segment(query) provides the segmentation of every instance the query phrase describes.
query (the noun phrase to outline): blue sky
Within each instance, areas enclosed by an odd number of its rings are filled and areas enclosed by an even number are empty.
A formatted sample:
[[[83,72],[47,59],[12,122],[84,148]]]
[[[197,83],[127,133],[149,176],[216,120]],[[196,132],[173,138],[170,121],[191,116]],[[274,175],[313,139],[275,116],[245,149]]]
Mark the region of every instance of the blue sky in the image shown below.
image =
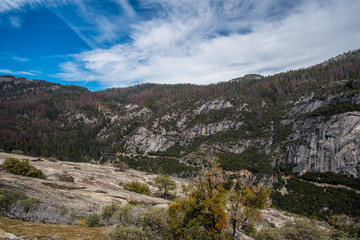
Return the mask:
[[[297,68],[310,66],[347,51],[360,48],[360,0],[196,0],[97,0],[0,0],[0,74],[22,76],[31,79],[41,79],[66,84],[77,84],[95,91],[112,87],[123,87],[145,82],[162,83],[185,83],[206,84],[229,80],[250,73],[266,75]]]

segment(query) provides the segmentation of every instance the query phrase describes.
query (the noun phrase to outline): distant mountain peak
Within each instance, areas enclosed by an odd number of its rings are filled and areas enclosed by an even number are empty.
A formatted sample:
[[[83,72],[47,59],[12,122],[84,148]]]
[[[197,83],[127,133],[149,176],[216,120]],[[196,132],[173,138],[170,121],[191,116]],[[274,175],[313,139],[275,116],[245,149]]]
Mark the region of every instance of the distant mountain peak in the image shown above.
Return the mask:
[[[259,74],[247,74],[242,77],[235,78],[230,80],[230,82],[243,81],[255,80],[263,78],[265,76],[263,76]]]

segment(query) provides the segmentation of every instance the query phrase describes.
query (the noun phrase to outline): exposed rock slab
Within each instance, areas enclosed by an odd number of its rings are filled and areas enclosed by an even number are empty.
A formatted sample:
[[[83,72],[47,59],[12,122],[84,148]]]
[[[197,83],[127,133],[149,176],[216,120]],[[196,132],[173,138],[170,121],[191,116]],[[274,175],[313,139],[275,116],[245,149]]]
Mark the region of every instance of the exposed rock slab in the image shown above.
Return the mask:
[[[41,159],[20,155],[0,153],[0,165],[9,157],[15,157],[21,159],[28,159],[30,164],[43,171],[48,179],[41,179],[33,178],[11,174],[4,171],[0,171],[0,186],[19,191],[25,192],[28,196],[40,199],[41,201],[54,207],[59,208],[63,206],[74,209],[80,215],[86,215],[92,212],[100,211],[103,207],[112,203],[125,204],[128,202],[136,202],[144,204],[165,206],[168,202],[167,200],[123,190],[119,183],[122,185],[135,180],[140,182],[149,184],[152,192],[158,190],[150,185],[157,175],[134,170],[130,170],[126,172],[115,172],[115,168],[86,163],[81,163],[65,162],[61,161],[55,162],[44,159]],[[65,182],[59,181],[56,175],[66,173],[74,177],[74,182]],[[186,180],[175,179],[180,192],[180,184]]]

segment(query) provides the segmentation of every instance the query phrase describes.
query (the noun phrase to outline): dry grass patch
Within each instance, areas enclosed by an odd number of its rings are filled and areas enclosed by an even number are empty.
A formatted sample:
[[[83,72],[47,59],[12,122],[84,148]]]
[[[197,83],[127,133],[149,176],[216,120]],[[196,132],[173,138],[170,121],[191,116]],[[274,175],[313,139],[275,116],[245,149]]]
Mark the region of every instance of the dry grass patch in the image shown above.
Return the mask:
[[[75,239],[91,240],[95,239],[97,240],[104,239],[103,235],[107,227],[91,227],[78,226],[58,225],[44,224],[40,223],[23,221],[19,220],[0,217],[0,229],[13,234],[25,240],[35,239],[42,240],[48,240],[52,239],[63,240],[77,240]]]

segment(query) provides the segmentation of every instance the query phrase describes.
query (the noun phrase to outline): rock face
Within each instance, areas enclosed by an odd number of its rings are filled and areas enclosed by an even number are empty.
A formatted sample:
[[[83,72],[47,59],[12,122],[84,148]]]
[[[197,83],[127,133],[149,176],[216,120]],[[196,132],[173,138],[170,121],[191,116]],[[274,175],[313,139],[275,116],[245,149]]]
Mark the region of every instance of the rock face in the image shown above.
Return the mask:
[[[140,127],[135,134],[128,139],[125,144],[126,148],[133,153],[136,153],[137,149],[145,153],[151,152],[164,151],[168,148],[172,146],[174,143],[165,137],[161,135],[155,135],[149,130],[143,127]]]
[[[288,145],[288,154],[287,156],[288,162],[296,164],[294,170],[300,173],[311,172],[321,172],[332,171],[338,173],[345,173],[360,177],[360,112],[352,112],[333,116],[328,122],[317,124],[315,119],[305,121],[301,124],[295,125],[295,130],[293,138],[296,143]]]
[[[217,100],[210,101],[203,104],[194,110],[195,115],[196,114],[200,114],[207,113],[211,110],[220,110],[220,109],[233,107],[233,105],[228,101],[226,102],[222,99],[215,99]]]
[[[197,137],[203,136],[207,136],[215,134],[222,131],[226,131],[230,129],[236,129],[242,124],[240,123],[236,123],[232,121],[220,121],[222,122],[207,124],[209,125],[197,125],[192,128],[188,129],[187,129],[180,134],[180,145],[184,145],[192,140]]]
[[[201,124],[185,130],[181,132],[164,132],[156,135],[148,129],[141,127],[137,130],[135,134],[129,137],[126,141],[125,146],[128,151],[135,153],[138,151],[145,153],[154,152],[161,152],[165,151],[176,143],[178,143],[182,146],[186,145],[191,142],[194,138],[202,136],[207,136],[215,134],[219,132],[226,131],[232,129],[237,129],[242,123],[240,122],[236,123],[232,121],[225,120],[217,123],[212,123],[207,125]]]

